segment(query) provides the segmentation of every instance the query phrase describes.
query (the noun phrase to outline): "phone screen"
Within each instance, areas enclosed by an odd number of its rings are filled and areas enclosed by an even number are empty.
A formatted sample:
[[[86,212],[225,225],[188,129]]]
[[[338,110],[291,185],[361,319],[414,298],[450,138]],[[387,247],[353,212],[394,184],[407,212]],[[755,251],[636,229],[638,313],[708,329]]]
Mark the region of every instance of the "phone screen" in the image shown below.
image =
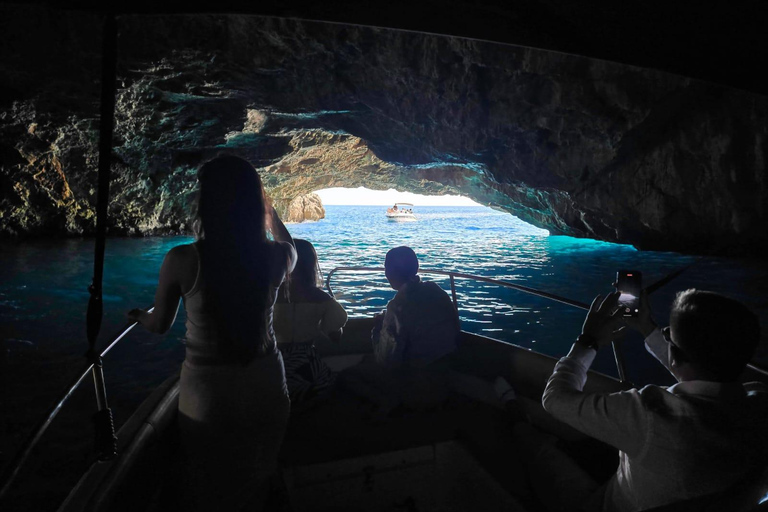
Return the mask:
[[[640,299],[640,295],[642,288],[642,276],[641,272],[635,271],[620,270],[617,274],[616,287],[620,294],[618,301],[622,316],[629,317],[637,316],[639,312]]]

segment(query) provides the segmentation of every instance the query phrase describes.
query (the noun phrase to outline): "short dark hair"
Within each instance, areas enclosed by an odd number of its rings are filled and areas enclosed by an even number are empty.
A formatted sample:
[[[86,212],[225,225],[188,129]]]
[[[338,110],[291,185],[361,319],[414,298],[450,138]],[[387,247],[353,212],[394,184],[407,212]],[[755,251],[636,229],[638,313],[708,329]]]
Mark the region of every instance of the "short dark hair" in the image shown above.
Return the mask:
[[[415,253],[410,247],[404,246],[399,246],[388,251],[385,258],[385,268],[394,275],[406,279],[411,279],[415,277],[418,271],[419,265],[418,259]]]
[[[677,343],[687,359],[700,365],[721,382],[736,381],[755,353],[760,337],[760,328],[757,316],[740,302],[717,293],[692,289],[688,289],[677,294],[671,310],[670,323]]]

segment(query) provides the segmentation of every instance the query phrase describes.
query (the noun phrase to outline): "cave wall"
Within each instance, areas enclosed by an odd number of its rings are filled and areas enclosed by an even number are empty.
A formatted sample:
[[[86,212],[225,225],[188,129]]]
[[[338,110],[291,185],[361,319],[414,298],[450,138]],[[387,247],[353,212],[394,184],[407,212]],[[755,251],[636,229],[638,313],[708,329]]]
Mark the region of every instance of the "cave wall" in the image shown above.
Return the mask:
[[[405,190],[429,194],[461,194],[559,234],[630,243],[642,248],[708,253],[761,253],[768,245],[766,164],[768,104],[766,97],[656,71],[553,52],[471,40],[400,31],[262,17],[197,15],[120,17],[118,87],[110,213],[111,233],[156,234],[185,232],[189,228],[196,167],[221,150],[241,155],[259,168],[268,192],[283,212],[294,198],[321,188],[339,186]],[[100,24],[92,17],[69,13],[62,24],[58,15],[36,11],[49,32],[30,32],[26,18],[6,27],[20,48],[15,57],[3,52],[0,118],[0,233],[88,233],[93,231],[98,100]],[[51,52],[27,50],[59,44]]]

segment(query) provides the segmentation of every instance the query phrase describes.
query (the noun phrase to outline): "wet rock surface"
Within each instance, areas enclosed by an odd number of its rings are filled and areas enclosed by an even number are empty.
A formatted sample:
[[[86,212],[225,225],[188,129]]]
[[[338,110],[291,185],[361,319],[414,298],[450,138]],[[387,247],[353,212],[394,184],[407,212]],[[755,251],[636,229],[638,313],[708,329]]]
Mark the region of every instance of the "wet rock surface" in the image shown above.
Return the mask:
[[[116,234],[161,234],[187,232],[193,207],[196,168],[206,159],[225,151],[249,159],[261,172],[266,189],[283,213],[295,199],[325,187],[393,188],[427,194],[461,194],[558,234],[635,244],[639,247],[704,253],[759,254],[768,246],[767,206],[768,99],[763,96],[646,69],[534,49],[418,33],[273,18],[201,15],[197,16],[123,16],[120,21],[110,232]],[[94,232],[99,95],[101,24],[94,17],[71,12],[63,14],[38,9],[6,11],[7,35],[17,47],[0,59],[0,232],[7,235],[86,234]]]
[[[322,204],[321,198],[317,194],[311,193],[293,198],[284,209],[283,213],[280,213],[281,207],[276,206],[281,217],[286,222],[298,223],[308,221],[317,221],[325,218],[325,210]]]

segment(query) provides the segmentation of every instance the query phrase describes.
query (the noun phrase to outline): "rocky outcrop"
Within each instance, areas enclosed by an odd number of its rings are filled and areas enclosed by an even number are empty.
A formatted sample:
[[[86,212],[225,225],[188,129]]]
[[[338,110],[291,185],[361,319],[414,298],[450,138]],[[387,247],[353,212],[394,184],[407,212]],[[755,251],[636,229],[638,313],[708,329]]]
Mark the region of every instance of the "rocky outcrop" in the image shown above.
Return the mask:
[[[768,151],[768,98],[651,70],[527,48],[409,32],[271,18],[232,16],[121,17],[110,232],[155,235],[187,231],[198,165],[222,150],[243,156],[260,169],[266,189],[279,206],[321,188],[338,186],[404,190],[429,194],[461,194],[555,233],[635,244],[639,247],[706,253],[762,253],[768,246],[768,174],[764,157]],[[24,63],[24,50],[1,61],[3,99],[0,103],[0,233],[89,233],[93,231],[98,100],[98,68],[82,65],[98,61],[100,25],[68,13],[64,23],[45,25],[51,32],[39,35],[47,46],[75,31],[75,54],[56,56],[73,62],[79,73],[68,71],[64,63],[52,62],[57,88],[47,79],[48,68]],[[20,19],[13,27],[24,42],[30,22]]]
[[[293,198],[286,207],[276,206],[277,211],[285,222],[298,223],[306,221],[317,221],[325,218],[325,210],[322,204],[321,198],[317,194],[311,193],[312,194],[303,195]]]

